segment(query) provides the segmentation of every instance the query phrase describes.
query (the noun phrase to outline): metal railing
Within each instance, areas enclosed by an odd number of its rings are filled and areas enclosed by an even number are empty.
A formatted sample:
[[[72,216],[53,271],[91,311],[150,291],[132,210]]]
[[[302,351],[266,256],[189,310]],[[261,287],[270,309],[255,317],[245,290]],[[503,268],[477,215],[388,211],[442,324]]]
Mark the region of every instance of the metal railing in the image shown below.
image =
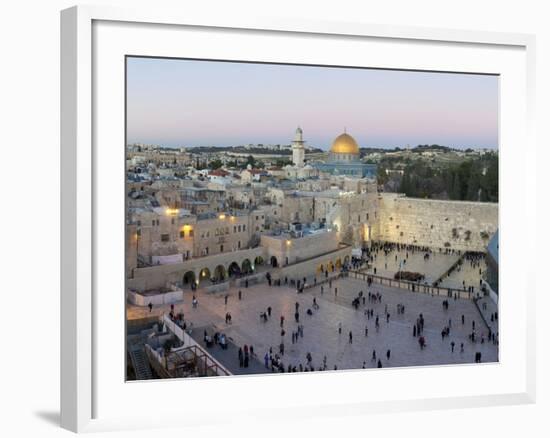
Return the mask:
[[[455,297],[463,299],[474,299],[480,295],[466,290],[451,288],[441,287],[402,280],[393,279],[354,270],[349,272],[349,277],[366,281],[370,280],[373,284],[380,284],[380,285],[403,289],[413,292],[428,294],[432,296],[442,296],[450,298],[454,298]]]

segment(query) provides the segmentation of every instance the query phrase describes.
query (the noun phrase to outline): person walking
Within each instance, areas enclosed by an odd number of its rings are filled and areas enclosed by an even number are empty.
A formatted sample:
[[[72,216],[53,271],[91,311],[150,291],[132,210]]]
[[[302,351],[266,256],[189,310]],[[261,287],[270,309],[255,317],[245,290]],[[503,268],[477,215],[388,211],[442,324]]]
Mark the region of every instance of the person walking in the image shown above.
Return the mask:
[[[242,298],[242,292],[240,289],[238,292],[238,299],[241,300]]]
[[[390,348],[389,350],[388,348],[386,355],[388,361],[390,360],[391,352]]]

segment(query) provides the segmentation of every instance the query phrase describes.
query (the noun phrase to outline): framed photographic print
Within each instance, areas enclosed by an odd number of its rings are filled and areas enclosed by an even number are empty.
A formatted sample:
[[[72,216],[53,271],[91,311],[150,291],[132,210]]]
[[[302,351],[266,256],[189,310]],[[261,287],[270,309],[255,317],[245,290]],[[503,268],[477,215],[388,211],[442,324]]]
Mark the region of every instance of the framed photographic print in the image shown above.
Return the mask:
[[[212,420],[204,407],[230,393],[234,401],[215,415],[217,421],[295,411],[304,416],[531,402],[534,398],[534,352],[531,265],[520,255],[534,245],[533,238],[517,232],[535,221],[527,206],[532,204],[534,176],[527,158],[534,149],[531,133],[534,41],[531,36],[297,20],[255,19],[86,7],[77,7],[62,11],[62,426],[75,431],[196,424]]]

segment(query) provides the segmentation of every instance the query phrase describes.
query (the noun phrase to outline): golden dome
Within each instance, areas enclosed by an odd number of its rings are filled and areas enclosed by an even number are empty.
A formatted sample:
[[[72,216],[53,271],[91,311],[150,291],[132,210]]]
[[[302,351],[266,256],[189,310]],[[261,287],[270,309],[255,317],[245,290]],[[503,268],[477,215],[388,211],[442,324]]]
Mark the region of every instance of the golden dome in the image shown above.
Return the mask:
[[[354,138],[346,133],[343,133],[336,138],[333,143],[330,152],[338,154],[355,154],[359,155],[360,151],[359,152],[359,147],[356,142]]]

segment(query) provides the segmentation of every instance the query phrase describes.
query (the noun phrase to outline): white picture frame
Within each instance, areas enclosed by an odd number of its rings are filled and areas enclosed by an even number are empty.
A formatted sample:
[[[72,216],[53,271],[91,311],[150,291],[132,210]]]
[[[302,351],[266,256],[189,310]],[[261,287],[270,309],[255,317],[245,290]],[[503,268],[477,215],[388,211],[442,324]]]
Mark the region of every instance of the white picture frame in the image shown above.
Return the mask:
[[[107,329],[123,353],[123,332],[119,333],[121,324],[112,324],[108,315],[97,318],[109,299],[116,308],[124,299],[124,293],[97,296],[104,289],[102,243],[105,233],[102,216],[109,205],[123,204],[123,189],[116,185],[116,158],[111,164],[96,144],[110,138],[101,124],[103,97],[98,90],[109,77],[103,70],[103,51],[108,60],[125,52],[117,25],[134,34],[147,27],[150,35],[157,34],[148,44],[132,39],[144,49],[139,54],[157,50],[155,44],[169,52],[172,48],[162,42],[162,34],[185,28],[202,34],[232,31],[251,42],[268,32],[270,38],[333,38],[358,44],[364,41],[413,47],[437,47],[457,52],[454,61],[459,66],[462,49],[482,48],[502,54],[503,60],[495,63],[491,73],[504,74],[499,68],[510,63],[510,78],[522,78],[526,83],[504,84],[502,90],[522,108],[507,108],[511,100],[503,101],[501,120],[507,122],[501,131],[504,144],[501,168],[501,184],[503,194],[535,205],[535,176],[524,156],[534,156],[535,144],[533,136],[535,38],[529,35],[377,25],[362,23],[316,22],[294,17],[286,19],[249,17],[239,14],[229,17],[196,14],[192,11],[134,10],[92,6],[77,6],[61,12],[61,426],[74,432],[118,429],[193,425],[207,420],[200,410],[189,412],[183,421],[176,411],[148,406],[148,416],[131,407],[115,388],[105,389],[121,373],[105,378],[106,358],[110,351],[104,342]],[[501,274],[502,298],[501,324],[510,325],[511,308],[520,309],[515,320],[516,345],[523,347],[515,353],[502,335],[502,361],[493,368],[486,366],[479,368],[489,381],[492,372],[502,380],[503,390],[493,385],[480,386],[477,392],[469,388],[424,392],[412,387],[405,395],[399,396],[399,387],[389,392],[387,397],[368,398],[365,394],[337,394],[340,387],[344,393],[350,375],[362,380],[361,370],[306,376],[292,376],[260,377],[197,380],[186,382],[120,383],[120,387],[131,388],[130,398],[142,391],[155,398],[155,386],[187,384],[186,390],[214,394],[220,384],[226,390],[240,386],[250,391],[259,384],[284,386],[292,378],[292,386],[322,384],[325,390],[300,400],[299,417],[410,410],[529,403],[535,400],[534,279],[515,284],[510,272]],[[534,237],[515,238],[511,231],[515,225],[534,226],[534,218],[519,203],[514,212],[505,197],[501,211],[501,241],[511,242],[502,249],[503,266],[514,264],[517,277],[533,279],[532,267],[514,257],[513,248],[535,248]],[[253,401],[244,402],[218,417],[222,424],[236,414],[262,416],[274,406],[256,407]],[[463,372],[465,380],[473,368],[426,367],[410,371],[436,381],[446,373]],[[120,79],[116,70],[109,90],[114,96],[114,104],[120,105]],[[382,371],[397,381],[406,378],[407,370],[391,369]],[[513,185],[504,178],[515,163],[519,181]],[[125,233],[122,222],[110,231],[118,243]],[[104,195],[110,173],[117,189],[111,195]],[[129,408],[116,410],[106,406],[105,397],[111,398],[115,404]],[[424,70],[438,70],[439,59],[425,65]],[[479,60],[479,73],[488,71],[487,60]],[[112,53],[107,54],[105,39],[112,38]],[[247,60],[254,60],[254,48],[252,44]],[[289,51],[289,62],[300,61]],[[466,71],[475,71],[474,58]],[[517,295],[508,295],[508,283]],[[279,415],[291,412],[282,406]],[[194,54],[202,51],[199,45],[194,47]],[[113,123],[121,118],[118,110]],[[516,149],[512,152],[512,138]]]

